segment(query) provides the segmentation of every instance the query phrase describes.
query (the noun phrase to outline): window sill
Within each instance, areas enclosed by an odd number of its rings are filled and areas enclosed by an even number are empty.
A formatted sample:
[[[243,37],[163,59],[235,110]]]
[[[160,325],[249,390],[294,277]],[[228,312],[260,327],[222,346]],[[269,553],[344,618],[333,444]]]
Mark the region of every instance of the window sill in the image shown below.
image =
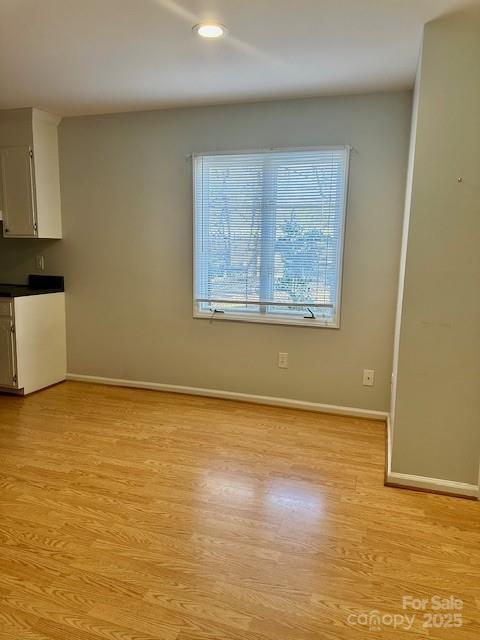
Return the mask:
[[[251,314],[247,316],[246,314],[222,313],[217,313],[194,311],[193,316],[194,319],[202,319],[215,321],[231,321],[261,324],[297,326],[312,328],[339,329],[340,327],[338,320],[330,321],[323,319],[297,318],[291,318],[283,316],[273,317],[270,315]]]

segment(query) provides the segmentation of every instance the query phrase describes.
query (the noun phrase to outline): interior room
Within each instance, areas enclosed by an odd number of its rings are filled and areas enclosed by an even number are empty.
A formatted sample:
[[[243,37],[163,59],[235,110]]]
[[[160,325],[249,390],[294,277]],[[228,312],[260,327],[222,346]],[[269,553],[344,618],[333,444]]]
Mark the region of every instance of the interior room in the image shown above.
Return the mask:
[[[478,640],[480,628],[480,0],[42,0],[0,0],[0,640],[344,640],[389,639]]]

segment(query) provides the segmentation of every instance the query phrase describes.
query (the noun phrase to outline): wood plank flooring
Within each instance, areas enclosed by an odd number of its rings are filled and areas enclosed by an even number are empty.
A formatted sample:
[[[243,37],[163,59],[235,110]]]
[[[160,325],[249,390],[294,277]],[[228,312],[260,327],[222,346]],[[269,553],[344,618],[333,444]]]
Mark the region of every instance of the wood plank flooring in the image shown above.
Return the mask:
[[[427,638],[471,640],[480,638],[480,514],[478,502],[384,487],[384,424],[377,422],[203,398],[68,382],[25,398],[0,396],[0,640],[345,640]],[[416,612],[402,607],[402,597],[429,598],[453,596],[463,601],[461,627],[455,610],[419,610],[410,628],[398,616]],[[376,609],[379,623],[368,616]]]

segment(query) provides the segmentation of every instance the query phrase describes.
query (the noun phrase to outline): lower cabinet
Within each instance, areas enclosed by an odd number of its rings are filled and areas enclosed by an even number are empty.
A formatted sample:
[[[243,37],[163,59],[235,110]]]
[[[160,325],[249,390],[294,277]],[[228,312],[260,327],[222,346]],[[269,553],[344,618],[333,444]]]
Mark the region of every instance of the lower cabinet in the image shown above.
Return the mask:
[[[11,317],[0,317],[0,386],[16,388],[16,376],[15,357],[14,325]]]
[[[0,297],[0,390],[13,392],[24,395],[64,380],[66,376],[66,341],[65,318],[65,298],[63,292],[16,297],[9,299]]]

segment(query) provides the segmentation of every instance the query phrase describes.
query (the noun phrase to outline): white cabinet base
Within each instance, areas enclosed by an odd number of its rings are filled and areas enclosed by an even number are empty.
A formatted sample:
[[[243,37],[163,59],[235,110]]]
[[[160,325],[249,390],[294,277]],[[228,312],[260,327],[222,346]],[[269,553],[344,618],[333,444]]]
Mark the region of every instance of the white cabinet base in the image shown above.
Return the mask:
[[[12,324],[14,328],[13,337],[15,376],[11,387],[0,386],[0,390],[26,395],[66,379],[66,338],[65,315],[65,296],[64,292],[54,293],[17,297],[13,298],[13,309]]]

